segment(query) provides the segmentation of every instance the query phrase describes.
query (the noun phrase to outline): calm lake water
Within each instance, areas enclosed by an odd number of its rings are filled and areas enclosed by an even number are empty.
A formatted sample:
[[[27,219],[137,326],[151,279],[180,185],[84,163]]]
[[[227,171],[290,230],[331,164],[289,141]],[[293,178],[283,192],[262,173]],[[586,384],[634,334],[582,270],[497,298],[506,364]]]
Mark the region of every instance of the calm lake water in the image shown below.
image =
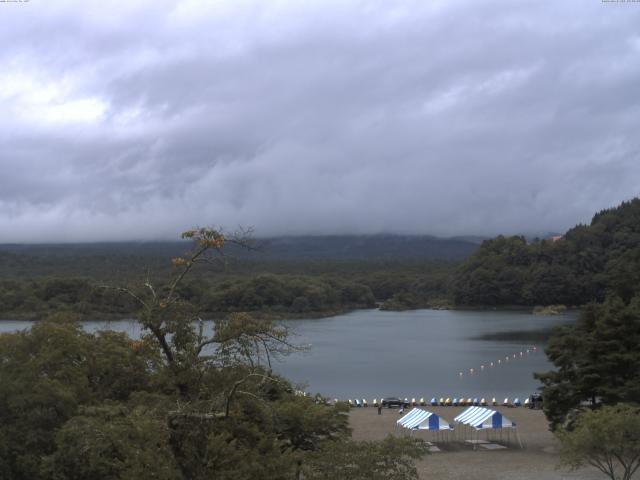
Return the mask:
[[[421,310],[400,312],[389,312],[374,310],[362,310],[330,318],[289,322],[296,330],[298,342],[312,344],[309,352],[290,357],[277,368],[289,379],[308,383],[310,391],[337,398],[380,398],[386,396],[417,397],[500,397],[525,397],[536,391],[539,384],[532,376],[533,372],[550,370],[551,366],[544,353],[544,343],[536,332],[575,321],[576,313],[559,316],[536,316],[523,312]]]
[[[399,312],[387,312],[375,310],[360,310],[346,314],[322,319],[293,320],[285,322],[295,333],[295,343],[311,345],[308,351],[291,355],[275,365],[275,369],[294,382],[306,383],[310,392],[319,392],[326,396],[341,398],[380,398],[386,396],[417,397],[470,397],[523,398],[534,392],[539,385],[532,377],[533,372],[551,369],[544,353],[544,342],[538,333],[556,325],[574,322],[576,313],[559,316],[536,316],[523,312],[485,311],[452,311],[423,310]],[[141,333],[135,321],[122,320],[107,322],[85,322],[85,328],[90,331],[108,328],[127,332],[134,338]],[[0,331],[14,331],[29,327],[30,322],[0,321]]]

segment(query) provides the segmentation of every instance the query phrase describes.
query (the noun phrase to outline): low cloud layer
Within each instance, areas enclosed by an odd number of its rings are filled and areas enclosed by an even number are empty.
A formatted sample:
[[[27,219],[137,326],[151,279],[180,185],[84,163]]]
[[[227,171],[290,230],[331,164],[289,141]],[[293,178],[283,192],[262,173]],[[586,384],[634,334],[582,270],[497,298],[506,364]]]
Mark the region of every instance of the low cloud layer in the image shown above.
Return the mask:
[[[450,235],[561,231],[579,222],[588,222],[594,212],[637,195],[640,183],[640,4],[577,0],[557,2],[487,0],[467,1],[217,1],[89,2],[0,3],[0,125],[0,242],[78,241],[175,238],[180,231],[195,225],[254,225],[259,235],[398,232]]]

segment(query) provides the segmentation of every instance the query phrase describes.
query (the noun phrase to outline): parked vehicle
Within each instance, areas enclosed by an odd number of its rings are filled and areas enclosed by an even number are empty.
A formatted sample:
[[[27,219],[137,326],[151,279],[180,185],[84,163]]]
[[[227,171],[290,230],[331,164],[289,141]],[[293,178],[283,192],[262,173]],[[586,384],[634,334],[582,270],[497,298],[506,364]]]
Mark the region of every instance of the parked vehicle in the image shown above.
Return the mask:
[[[384,407],[390,408],[399,407],[408,407],[410,406],[410,402],[402,400],[402,399],[395,397],[388,397],[382,399],[381,404]]]

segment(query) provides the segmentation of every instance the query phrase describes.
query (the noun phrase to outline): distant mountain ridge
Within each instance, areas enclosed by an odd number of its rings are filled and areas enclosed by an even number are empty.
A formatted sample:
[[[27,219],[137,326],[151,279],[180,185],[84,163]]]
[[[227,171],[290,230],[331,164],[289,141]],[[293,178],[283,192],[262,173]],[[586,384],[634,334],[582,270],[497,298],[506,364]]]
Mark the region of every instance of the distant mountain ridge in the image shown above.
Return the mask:
[[[471,254],[478,248],[478,244],[468,240],[444,238],[429,236],[387,235],[373,235],[351,236],[312,236],[276,237],[263,240],[262,250],[267,257],[281,259],[294,259],[299,260],[306,259],[363,260],[408,260],[412,259],[456,261],[465,258]]]
[[[260,260],[373,260],[377,261],[406,260],[459,261],[471,255],[479,246],[478,237],[468,238],[443,238],[419,235],[396,235],[386,234],[382,235],[291,236],[287,236],[256,239],[258,250],[251,252],[242,251],[236,248],[230,248],[230,253],[240,258]],[[75,256],[155,256],[168,257],[180,254],[190,247],[190,243],[185,241],[174,242],[128,242],[72,244],[0,244],[0,253],[4,252],[14,255],[51,258],[61,258]]]

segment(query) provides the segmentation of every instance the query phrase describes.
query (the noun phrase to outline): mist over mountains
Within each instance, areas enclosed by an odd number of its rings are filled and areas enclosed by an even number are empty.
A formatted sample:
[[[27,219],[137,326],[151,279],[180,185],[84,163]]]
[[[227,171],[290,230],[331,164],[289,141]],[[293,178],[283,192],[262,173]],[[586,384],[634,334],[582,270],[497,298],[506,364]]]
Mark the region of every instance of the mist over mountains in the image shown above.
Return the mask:
[[[257,250],[253,251],[246,251],[230,245],[229,254],[240,259],[263,260],[373,260],[377,261],[406,260],[454,261],[465,258],[476,250],[484,237],[471,237],[439,238],[434,236],[404,235],[378,235],[295,236],[287,236],[256,239]],[[8,244],[0,245],[0,251],[15,256],[54,258],[85,256],[132,256],[169,257],[181,254],[190,247],[190,243],[185,241],[175,242],[120,242],[56,244]]]

